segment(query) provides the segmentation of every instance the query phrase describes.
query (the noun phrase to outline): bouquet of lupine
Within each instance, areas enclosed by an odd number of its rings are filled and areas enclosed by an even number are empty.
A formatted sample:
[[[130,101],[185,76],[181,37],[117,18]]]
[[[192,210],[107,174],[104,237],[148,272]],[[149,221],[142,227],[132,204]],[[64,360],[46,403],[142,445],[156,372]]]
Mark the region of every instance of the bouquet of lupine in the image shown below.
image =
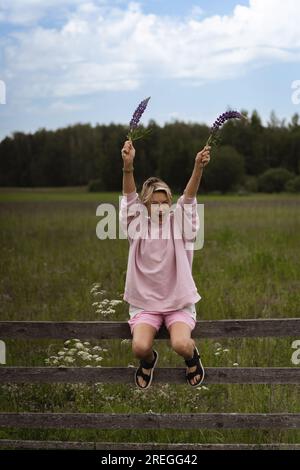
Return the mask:
[[[247,119],[247,117],[236,111],[227,111],[220,115],[216,120],[211,127],[210,132],[209,138],[207,140],[206,145],[211,145],[211,146],[215,145],[215,146],[219,144],[220,140],[220,128],[227,120],[235,118],[242,119]]]
[[[146,108],[149,100],[150,100],[150,96],[142,101],[140,103],[134,112],[134,113],[130,122],[129,129],[129,131],[127,135],[127,139],[132,141],[137,140],[144,137],[151,132],[151,129],[147,129],[145,130],[140,127],[138,127],[138,124],[142,115]]]

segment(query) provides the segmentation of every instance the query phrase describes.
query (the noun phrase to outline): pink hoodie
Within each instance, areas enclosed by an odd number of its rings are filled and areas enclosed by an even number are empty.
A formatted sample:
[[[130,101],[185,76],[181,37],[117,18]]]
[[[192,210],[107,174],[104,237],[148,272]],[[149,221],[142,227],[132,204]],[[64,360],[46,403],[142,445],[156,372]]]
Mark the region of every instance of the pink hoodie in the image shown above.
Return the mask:
[[[167,217],[170,233],[170,237],[162,238],[161,231],[157,223],[151,222],[151,218],[147,215],[147,223],[143,226],[148,229],[148,239],[140,235],[130,237],[130,232],[134,227],[130,224],[134,219],[139,217],[139,208],[146,210],[145,206],[140,200],[138,193],[134,192],[122,195],[120,204],[119,219],[122,229],[127,236],[129,243],[129,251],[125,287],[123,299],[130,304],[148,311],[166,312],[179,309],[199,301],[201,297],[198,292],[192,275],[193,249],[194,238],[199,228],[199,217],[197,211],[197,198],[187,198],[184,194],[179,197],[174,212],[172,209]],[[184,219],[183,230],[178,220],[182,215]],[[151,237],[150,224],[157,238]],[[177,233],[176,238],[173,233]]]

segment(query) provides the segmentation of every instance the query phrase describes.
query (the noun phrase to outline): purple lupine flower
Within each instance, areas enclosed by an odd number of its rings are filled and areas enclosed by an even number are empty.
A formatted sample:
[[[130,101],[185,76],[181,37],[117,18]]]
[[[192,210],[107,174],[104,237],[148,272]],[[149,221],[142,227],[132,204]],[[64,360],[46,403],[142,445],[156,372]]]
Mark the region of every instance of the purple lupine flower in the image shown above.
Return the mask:
[[[240,119],[244,117],[242,114],[236,111],[229,111],[220,115],[216,120],[211,128],[211,132],[215,131],[216,130],[226,121],[233,118],[240,118]]]
[[[142,115],[145,110],[150,99],[150,97],[149,97],[140,102],[140,103],[134,112],[129,126],[129,131],[127,135],[127,138],[133,141],[143,137],[151,131],[149,130],[144,131],[138,128],[138,124]]]
[[[216,144],[217,142],[217,135],[220,128],[227,120],[235,118],[242,119],[247,119],[246,116],[245,116],[240,113],[236,111],[228,111],[223,113],[219,116],[218,117],[213,124],[210,129],[210,135],[206,143],[206,145],[212,144]]]
[[[130,122],[130,128],[136,128],[142,115],[146,108],[150,97],[148,97],[140,103],[136,109]]]

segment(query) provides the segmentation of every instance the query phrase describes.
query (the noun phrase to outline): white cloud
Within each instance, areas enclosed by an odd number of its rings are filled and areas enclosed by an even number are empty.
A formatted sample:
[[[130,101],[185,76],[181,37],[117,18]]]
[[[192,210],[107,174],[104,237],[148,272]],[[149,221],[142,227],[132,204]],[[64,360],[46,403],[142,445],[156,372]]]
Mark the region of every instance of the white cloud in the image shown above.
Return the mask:
[[[243,76],[249,68],[258,67],[277,62],[298,62],[300,57],[300,36],[298,24],[300,15],[300,2],[296,0],[250,0],[249,6],[237,5],[230,16],[215,15],[201,19],[201,10],[193,8],[187,16],[180,19],[143,13],[142,8],[137,2],[130,2],[125,9],[118,6],[118,2],[81,2],[77,0],[52,0],[38,1],[4,0],[2,14],[16,23],[27,3],[27,21],[40,18],[51,10],[64,8],[64,21],[61,27],[34,26],[10,33],[3,46],[4,60],[4,78],[13,89],[13,93],[20,98],[30,100],[41,97],[48,97],[56,99],[95,93],[104,90],[132,90],[140,86],[143,80],[153,78],[176,79],[197,86],[209,81]]]
[[[51,111],[58,112],[68,112],[79,111],[84,110],[90,108],[86,105],[82,104],[71,104],[61,101],[56,101],[52,103],[51,103],[49,107],[47,108]]]

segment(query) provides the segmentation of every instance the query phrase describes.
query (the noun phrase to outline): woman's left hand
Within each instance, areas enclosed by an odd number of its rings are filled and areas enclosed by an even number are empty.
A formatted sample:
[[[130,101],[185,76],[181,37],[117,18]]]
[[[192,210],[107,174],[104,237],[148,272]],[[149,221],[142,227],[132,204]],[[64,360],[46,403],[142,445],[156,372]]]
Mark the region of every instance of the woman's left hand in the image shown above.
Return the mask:
[[[200,165],[199,166],[202,168],[206,166],[209,163],[210,159],[210,152],[211,146],[205,146],[201,151],[197,153],[195,160],[195,163]]]

